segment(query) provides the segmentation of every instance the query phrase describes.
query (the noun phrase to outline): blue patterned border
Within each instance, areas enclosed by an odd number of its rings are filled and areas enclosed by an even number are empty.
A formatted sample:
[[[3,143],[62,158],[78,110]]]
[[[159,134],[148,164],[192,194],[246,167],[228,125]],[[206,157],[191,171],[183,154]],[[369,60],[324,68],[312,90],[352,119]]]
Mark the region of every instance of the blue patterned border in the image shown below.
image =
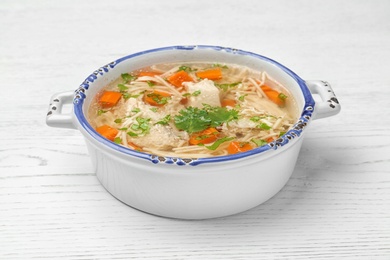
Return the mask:
[[[85,80],[75,92],[74,102],[74,112],[78,120],[84,129],[93,137],[100,142],[115,150],[119,151],[132,156],[148,160],[156,164],[159,163],[173,164],[181,166],[185,165],[189,165],[193,166],[206,163],[222,162],[234,160],[262,153],[269,150],[275,150],[287,144],[295,138],[299,137],[311,119],[315,104],[311,94],[304,81],[288,68],[273,60],[258,54],[237,49],[217,46],[201,45],[191,45],[187,46],[173,46],[154,49],[141,52],[126,56],[108,64],[96,70],[89,76]],[[223,51],[239,55],[246,55],[266,61],[275,65],[280,68],[297,82],[301,89],[305,100],[305,104],[299,119],[287,133],[275,141],[263,146],[253,149],[249,151],[232,155],[193,159],[166,157],[148,154],[130,149],[114,143],[102,137],[90,126],[85,117],[82,108],[87,91],[89,87],[98,77],[103,75],[111,70],[119,63],[137,56],[162,51],[177,50],[190,51],[196,49],[208,49],[218,51]]]

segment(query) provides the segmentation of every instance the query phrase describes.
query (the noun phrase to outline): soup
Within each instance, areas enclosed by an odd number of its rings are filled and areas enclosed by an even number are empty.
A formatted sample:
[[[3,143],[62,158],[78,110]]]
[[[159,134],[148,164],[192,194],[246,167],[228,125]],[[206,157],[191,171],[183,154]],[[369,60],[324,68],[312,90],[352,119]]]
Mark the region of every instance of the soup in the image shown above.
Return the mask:
[[[272,78],[264,71],[256,71],[250,68],[233,64],[219,64],[200,62],[182,63],[159,64],[122,74],[120,78],[110,83],[99,92],[89,107],[88,120],[98,133],[111,141],[131,149],[156,155],[185,158],[197,158],[219,156],[244,152],[267,144],[279,138],[291,127],[298,117],[298,111],[293,97],[282,85]]]

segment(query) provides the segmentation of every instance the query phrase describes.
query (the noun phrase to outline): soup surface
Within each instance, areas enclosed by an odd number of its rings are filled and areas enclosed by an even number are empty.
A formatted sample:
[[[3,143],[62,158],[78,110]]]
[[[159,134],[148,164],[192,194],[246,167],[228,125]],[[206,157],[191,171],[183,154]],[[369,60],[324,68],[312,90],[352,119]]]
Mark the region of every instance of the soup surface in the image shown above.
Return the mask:
[[[297,119],[298,113],[294,99],[283,86],[273,79],[265,71],[256,71],[249,68],[232,64],[198,63],[182,63],[160,64],[122,74],[120,78],[109,84],[97,94],[88,111],[88,120],[98,133],[113,142],[138,151],[164,156],[187,158],[198,158],[233,154],[247,151],[266,144],[275,140],[285,133]]]

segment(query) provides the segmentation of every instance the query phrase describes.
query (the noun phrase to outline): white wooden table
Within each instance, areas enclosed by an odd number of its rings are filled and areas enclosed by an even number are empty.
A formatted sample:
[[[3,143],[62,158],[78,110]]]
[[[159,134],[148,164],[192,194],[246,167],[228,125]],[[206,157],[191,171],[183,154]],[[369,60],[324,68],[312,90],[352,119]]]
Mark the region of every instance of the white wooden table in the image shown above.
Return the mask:
[[[273,259],[390,259],[390,1],[287,1],[231,1],[227,0],[165,1],[152,0],[122,1],[27,1],[1,0],[0,8],[0,259]],[[122,56],[147,49],[178,44],[208,44],[239,48],[268,56],[289,67],[304,79],[322,79],[331,83],[342,106],[342,112],[335,117],[314,121],[308,131],[293,176],[282,191],[265,203],[244,213],[224,218],[200,221],[184,221],[161,218],[140,212],[123,204],[107,193],[97,180],[81,134],[75,130],[65,130],[46,127],[45,119],[50,97],[54,93],[75,89],[95,69]]]

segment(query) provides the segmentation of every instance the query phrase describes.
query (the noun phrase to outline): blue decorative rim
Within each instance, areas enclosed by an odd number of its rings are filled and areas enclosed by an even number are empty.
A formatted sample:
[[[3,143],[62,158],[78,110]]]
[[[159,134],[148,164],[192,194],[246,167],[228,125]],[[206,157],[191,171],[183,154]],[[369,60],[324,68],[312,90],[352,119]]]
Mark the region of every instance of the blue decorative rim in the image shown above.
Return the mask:
[[[311,119],[315,104],[311,94],[305,83],[302,79],[289,69],[281,64],[267,57],[254,53],[237,49],[217,46],[203,45],[191,45],[189,46],[172,46],[153,49],[129,55],[121,58],[102,67],[95,71],[88,77],[84,81],[76,91],[75,96],[73,101],[74,105],[74,112],[82,127],[94,138],[98,141],[117,151],[139,158],[148,160],[154,163],[163,163],[180,165],[190,165],[194,166],[199,164],[221,162],[235,160],[250,156],[256,155],[272,149],[276,150],[278,148],[288,144],[290,140],[300,136],[302,132]],[[301,89],[304,97],[305,103],[300,117],[293,127],[281,137],[273,142],[246,152],[231,155],[202,158],[182,158],[158,156],[133,150],[110,141],[106,139],[96,132],[88,122],[84,115],[82,107],[86,96],[86,92],[91,84],[99,77],[110,71],[118,64],[126,60],[145,54],[163,51],[176,50],[190,51],[195,49],[208,49],[218,51],[223,51],[238,55],[246,55],[260,59],[277,66],[281,69],[297,82]]]

